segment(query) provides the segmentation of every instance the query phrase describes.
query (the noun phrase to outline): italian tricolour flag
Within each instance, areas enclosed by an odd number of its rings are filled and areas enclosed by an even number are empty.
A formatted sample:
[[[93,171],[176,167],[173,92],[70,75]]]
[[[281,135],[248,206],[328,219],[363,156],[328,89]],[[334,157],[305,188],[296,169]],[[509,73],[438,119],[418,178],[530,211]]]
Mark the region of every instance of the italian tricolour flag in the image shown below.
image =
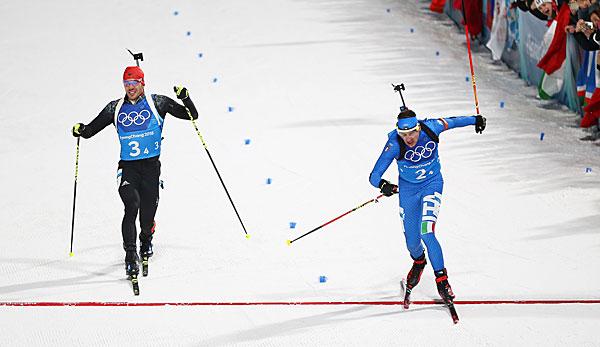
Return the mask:
[[[421,234],[434,233],[435,231],[435,222],[431,221],[423,221],[421,227]]]
[[[569,22],[570,10],[568,5],[564,4],[561,7],[555,20],[553,20],[544,37],[544,43],[550,42],[547,51],[537,65],[543,72],[542,78],[538,87],[538,95],[543,99],[550,99],[562,89],[564,78],[564,67],[566,59],[566,48],[567,38],[565,28]]]

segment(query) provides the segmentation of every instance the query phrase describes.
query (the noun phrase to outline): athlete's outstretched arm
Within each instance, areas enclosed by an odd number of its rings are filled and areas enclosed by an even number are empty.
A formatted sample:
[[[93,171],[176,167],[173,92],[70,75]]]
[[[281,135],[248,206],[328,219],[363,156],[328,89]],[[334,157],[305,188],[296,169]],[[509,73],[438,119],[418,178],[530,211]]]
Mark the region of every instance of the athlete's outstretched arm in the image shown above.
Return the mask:
[[[104,109],[99,113],[97,117],[92,120],[89,124],[81,128],[80,132],[81,136],[87,139],[93,136],[102,130],[109,125],[113,123],[114,114],[116,105],[119,100],[115,100],[106,105]]]
[[[478,115],[473,116],[466,116],[448,117],[438,118],[433,124],[433,129],[438,135],[442,132],[446,130],[472,125],[476,125],[476,132],[481,133],[485,129],[486,121],[484,116]]]
[[[158,95],[153,95],[155,103],[157,110],[163,119],[168,113],[179,119],[184,119],[189,120],[191,115],[194,120],[198,118],[198,113],[196,109],[194,104],[189,96],[181,100],[185,106],[178,103],[172,99],[166,96],[156,94]]]
[[[445,130],[472,125],[474,125],[476,120],[476,116],[460,116],[456,117],[449,117],[439,118],[440,122],[444,123]]]

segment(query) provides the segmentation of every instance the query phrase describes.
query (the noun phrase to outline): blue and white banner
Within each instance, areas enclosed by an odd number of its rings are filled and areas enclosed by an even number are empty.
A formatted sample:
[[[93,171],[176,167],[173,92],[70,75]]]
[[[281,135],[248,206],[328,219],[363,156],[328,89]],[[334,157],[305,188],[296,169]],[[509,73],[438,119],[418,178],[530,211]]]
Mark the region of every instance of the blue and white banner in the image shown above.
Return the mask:
[[[543,56],[548,47],[549,43],[544,45],[544,37],[548,30],[547,22],[540,20],[528,12],[521,12],[518,19],[520,39],[519,43],[520,69],[521,77],[531,84],[538,85],[542,77],[543,71],[537,67],[537,64]]]

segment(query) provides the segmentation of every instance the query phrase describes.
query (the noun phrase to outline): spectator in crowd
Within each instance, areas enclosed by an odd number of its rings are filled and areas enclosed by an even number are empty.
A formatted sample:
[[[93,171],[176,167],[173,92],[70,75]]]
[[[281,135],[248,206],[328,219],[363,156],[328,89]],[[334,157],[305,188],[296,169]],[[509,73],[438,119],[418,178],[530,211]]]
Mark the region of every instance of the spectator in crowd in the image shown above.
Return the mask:
[[[600,47],[600,7],[595,6],[589,16],[590,23],[580,18],[577,23],[576,30],[580,30],[583,35],[587,38],[590,45],[596,45],[596,47]],[[584,128],[588,128],[596,126],[600,126],[600,88],[596,88],[588,105],[583,108],[584,115],[581,121],[580,126]],[[597,130],[589,136],[582,138],[582,140],[596,140],[600,138],[600,134]]]
[[[577,4],[577,13],[578,19],[582,19],[586,20],[589,19],[589,13],[592,12],[597,5],[597,0],[571,0]]]
[[[563,0],[517,0],[514,4],[520,9],[525,12],[529,12],[536,17],[541,20],[547,21],[555,18],[558,12],[561,7],[567,1]]]
[[[463,18],[463,25],[467,24],[469,29],[469,33],[472,41],[478,38],[483,31],[484,22],[483,21],[483,4],[482,0],[454,0],[453,7],[455,10],[464,11],[466,18]]]
[[[593,2],[589,0],[573,0],[570,4],[571,8],[571,15],[569,25],[565,28],[566,32],[572,34],[579,46],[586,51],[595,51],[600,49],[600,46],[592,40],[591,35],[594,30],[594,26],[590,19],[590,13],[599,8],[595,0]]]
[[[580,18],[577,23],[578,28],[580,28],[581,32],[590,40],[598,46],[600,45],[600,34],[599,30],[600,26],[600,8],[596,6],[594,10],[590,14],[590,22],[587,22]]]

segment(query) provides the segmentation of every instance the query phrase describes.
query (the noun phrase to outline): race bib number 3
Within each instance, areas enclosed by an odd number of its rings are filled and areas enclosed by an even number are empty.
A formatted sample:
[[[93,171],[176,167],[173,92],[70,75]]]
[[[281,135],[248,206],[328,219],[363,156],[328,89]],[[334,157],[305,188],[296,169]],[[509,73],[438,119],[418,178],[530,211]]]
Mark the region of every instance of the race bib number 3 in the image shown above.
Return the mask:
[[[141,151],[140,150],[139,146],[139,142],[135,141],[132,141],[127,144],[130,146],[130,151],[131,149],[130,155],[131,157],[135,157],[139,155]]]

